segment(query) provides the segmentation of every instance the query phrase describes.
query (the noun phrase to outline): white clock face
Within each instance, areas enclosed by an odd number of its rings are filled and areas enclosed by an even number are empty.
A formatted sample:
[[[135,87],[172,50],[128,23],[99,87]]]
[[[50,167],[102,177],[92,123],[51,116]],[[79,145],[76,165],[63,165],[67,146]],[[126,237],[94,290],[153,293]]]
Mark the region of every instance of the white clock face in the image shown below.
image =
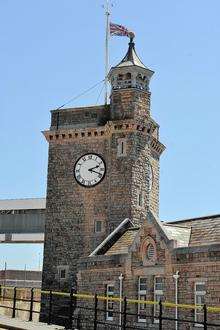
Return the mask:
[[[147,163],[147,183],[148,191],[151,191],[153,183],[153,172],[152,165],[149,163]]]
[[[80,157],[75,164],[74,169],[74,175],[77,182],[81,185],[85,187],[92,187],[96,185],[101,182],[104,178],[106,171],[106,166],[104,161],[101,156],[98,155],[93,153],[89,153]]]

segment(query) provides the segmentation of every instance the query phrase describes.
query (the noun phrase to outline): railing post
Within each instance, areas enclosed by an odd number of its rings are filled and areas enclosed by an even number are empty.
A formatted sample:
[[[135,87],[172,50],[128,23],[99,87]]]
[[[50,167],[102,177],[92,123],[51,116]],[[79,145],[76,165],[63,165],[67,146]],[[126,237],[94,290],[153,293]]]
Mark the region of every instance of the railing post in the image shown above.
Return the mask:
[[[204,330],[207,330],[207,307],[205,303],[203,308],[204,314]]]
[[[79,314],[77,316],[77,330],[80,330],[81,324],[81,316],[79,311]]]
[[[30,308],[29,321],[32,321],[33,319],[33,306],[34,292],[34,288],[31,288],[31,293]]]
[[[48,321],[48,325],[51,324],[52,318],[52,298],[53,300],[52,290],[50,290],[49,293],[49,308]]]
[[[98,299],[97,294],[95,294],[94,301],[94,330],[97,330],[97,315],[98,309],[97,311],[98,305]]]
[[[123,325],[122,329],[125,330],[126,330],[127,320],[127,299],[128,298],[124,297],[123,312]]]
[[[16,308],[16,296],[17,292],[16,291],[16,287],[14,287],[13,302],[12,317],[13,318],[15,318]]]
[[[73,316],[74,304],[74,298],[73,293],[74,295],[74,290],[75,289],[71,288],[70,293],[69,309],[69,328],[72,329]]]
[[[162,302],[160,299],[159,304],[159,330],[162,330]]]

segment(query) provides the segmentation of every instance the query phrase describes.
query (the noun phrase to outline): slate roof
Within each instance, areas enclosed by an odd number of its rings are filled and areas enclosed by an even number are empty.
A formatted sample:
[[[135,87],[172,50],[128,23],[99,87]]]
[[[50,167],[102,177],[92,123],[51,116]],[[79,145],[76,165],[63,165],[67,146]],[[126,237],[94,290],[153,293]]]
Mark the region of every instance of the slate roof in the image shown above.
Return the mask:
[[[176,248],[189,247],[203,246],[207,246],[215,244],[220,244],[220,215],[213,215],[204,217],[181,220],[170,222],[162,222],[157,219],[157,222],[161,229],[161,233],[163,232],[168,241],[175,240],[176,242]],[[102,245],[98,252],[90,255],[100,254],[108,256],[113,255],[124,254],[129,253],[129,249],[134,241],[137,234],[140,228],[132,225],[132,223],[129,227],[129,221],[124,224],[119,225],[119,226],[107,242]]]
[[[139,229],[139,227],[135,227],[127,230],[115,243],[105,254],[106,255],[124,254],[129,252],[129,248],[133,242],[136,235]]]
[[[130,41],[129,43],[129,47],[127,52],[125,56],[122,60],[117,66],[116,64],[116,68],[132,66],[138,66],[149,70],[142,62],[138,56],[135,49],[135,45],[133,41]]]
[[[216,215],[212,215],[203,217],[188,219],[174,221],[166,224],[165,225],[166,228],[168,224],[172,226],[178,225],[182,227],[189,228],[191,229],[191,233],[189,242],[189,246],[194,247],[192,246],[196,246],[218,244],[220,243],[220,214]]]
[[[25,199],[10,199],[0,200],[0,210],[16,210],[35,209],[45,209],[46,207],[46,199],[44,198],[29,198]]]

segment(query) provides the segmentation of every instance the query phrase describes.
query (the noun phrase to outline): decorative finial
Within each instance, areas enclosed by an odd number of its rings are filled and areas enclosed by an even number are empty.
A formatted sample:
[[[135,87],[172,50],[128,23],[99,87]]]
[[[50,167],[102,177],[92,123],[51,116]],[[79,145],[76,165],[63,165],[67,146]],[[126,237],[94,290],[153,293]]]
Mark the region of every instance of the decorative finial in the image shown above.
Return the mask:
[[[133,43],[135,36],[134,32],[130,31],[129,30],[130,43]]]

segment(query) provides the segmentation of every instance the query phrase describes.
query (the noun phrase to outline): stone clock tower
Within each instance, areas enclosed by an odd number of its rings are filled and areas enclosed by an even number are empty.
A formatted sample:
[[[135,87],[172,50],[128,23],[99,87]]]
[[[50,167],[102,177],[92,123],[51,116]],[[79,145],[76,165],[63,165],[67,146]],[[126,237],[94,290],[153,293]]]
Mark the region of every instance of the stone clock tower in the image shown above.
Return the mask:
[[[49,143],[49,152],[47,196],[45,240],[43,274],[43,289],[66,289],[76,285],[77,260],[82,256],[86,256],[117,226],[126,218],[130,218],[135,224],[141,224],[145,219],[147,209],[151,209],[158,216],[159,202],[159,158],[165,147],[159,142],[159,126],[151,117],[149,84],[153,72],[144,65],[136,54],[133,40],[130,40],[128,52],[121,62],[110,70],[109,79],[111,86],[111,96],[109,105],[65,109],[52,111],[51,128],[43,133]]]

